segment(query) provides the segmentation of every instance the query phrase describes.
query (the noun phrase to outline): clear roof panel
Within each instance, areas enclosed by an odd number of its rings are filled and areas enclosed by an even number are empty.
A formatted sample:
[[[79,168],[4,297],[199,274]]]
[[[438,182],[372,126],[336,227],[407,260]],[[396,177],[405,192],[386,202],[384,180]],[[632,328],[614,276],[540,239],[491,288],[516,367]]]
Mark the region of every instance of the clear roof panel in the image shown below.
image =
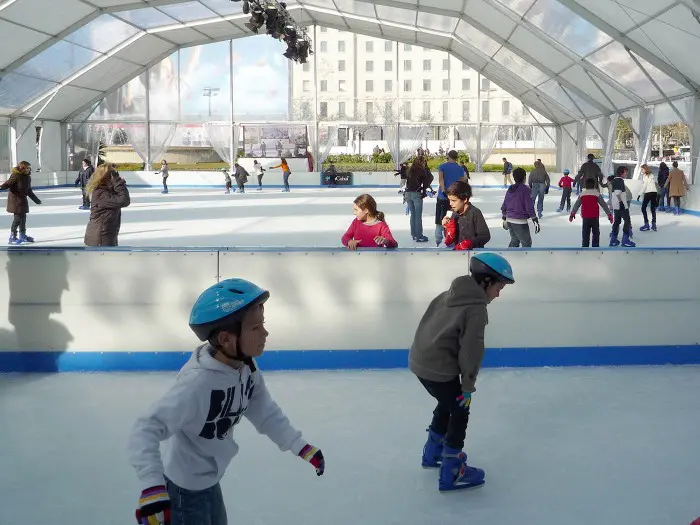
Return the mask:
[[[565,47],[582,57],[610,42],[612,38],[592,24],[582,18],[566,7],[555,0],[539,0],[527,14],[525,18]]]
[[[200,0],[202,4],[203,4],[216,13],[221,16],[225,16],[242,13],[242,2],[233,2],[230,0]]]
[[[496,0],[501,4],[522,16],[528,11],[533,4],[535,0]]]
[[[375,5],[377,16],[382,21],[406,24],[411,26],[415,26],[417,14],[415,10],[401,9],[379,5]]]
[[[626,32],[641,22],[665,12],[669,7],[677,2],[672,0],[575,0],[592,13],[621,31]]]
[[[501,48],[501,45],[490,37],[472,27],[464,21],[460,21],[456,30],[456,35],[464,42],[472,46],[488,56],[491,57]]]
[[[214,18],[216,18],[218,15],[197,1],[193,1],[177,4],[161,6],[158,9],[178,21],[183,23]]]
[[[15,71],[18,73],[56,82],[61,82],[74,73],[81,69],[100,56],[98,52],[63,41],[59,41],[21,66]]]
[[[0,78],[0,108],[18,109],[19,108],[44,92],[48,91],[57,85],[51,82],[21,75],[14,73],[10,73]]]
[[[682,85],[664,73],[640,56],[632,52],[635,57],[654,80],[665,94],[671,97],[688,91],[687,87]]]
[[[587,60],[592,64],[616,80],[621,84],[637,95],[645,100],[653,100],[657,99],[661,96],[658,91],[653,85],[619,42],[614,42],[590,56]]]
[[[65,38],[66,41],[86,47],[102,53],[107,52],[139,32],[138,29],[120,20],[109,15],[103,15],[74,32]]]
[[[458,20],[454,18],[430,13],[418,12],[417,23],[418,26],[433,30],[451,33],[455,30]]]
[[[355,0],[336,0],[335,3],[340,11],[349,13],[359,15],[375,18],[376,16],[373,4],[367,2]]]
[[[545,81],[548,77],[545,73],[534,67],[519,56],[507,49],[502,48],[494,55],[494,59],[514,74],[522,78],[532,85],[536,86]]]
[[[142,29],[150,29],[164,26],[177,24],[178,22],[164,13],[154,8],[146,8],[142,9],[138,9],[118,12],[115,15],[133,24]]]
[[[573,113],[583,117],[582,112],[578,110],[562,87],[554,80],[552,79],[539,86],[539,89],[546,94]]]
[[[583,112],[587,116],[591,116],[598,115],[601,113],[599,109],[593,106],[574,92],[564,87],[564,91],[571,97],[576,104]]]

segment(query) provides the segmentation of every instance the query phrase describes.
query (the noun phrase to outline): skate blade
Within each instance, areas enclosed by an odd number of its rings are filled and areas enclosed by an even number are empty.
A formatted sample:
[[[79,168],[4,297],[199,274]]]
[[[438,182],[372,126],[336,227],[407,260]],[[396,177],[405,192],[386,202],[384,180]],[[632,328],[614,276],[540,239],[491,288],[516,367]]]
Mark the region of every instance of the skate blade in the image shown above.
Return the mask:
[[[474,483],[467,483],[455,485],[451,487],[447,488],[439,488],[439,492],[443,493],[448,492],[452,492],[481,487],[485,484],[485,479],[480,482]]]

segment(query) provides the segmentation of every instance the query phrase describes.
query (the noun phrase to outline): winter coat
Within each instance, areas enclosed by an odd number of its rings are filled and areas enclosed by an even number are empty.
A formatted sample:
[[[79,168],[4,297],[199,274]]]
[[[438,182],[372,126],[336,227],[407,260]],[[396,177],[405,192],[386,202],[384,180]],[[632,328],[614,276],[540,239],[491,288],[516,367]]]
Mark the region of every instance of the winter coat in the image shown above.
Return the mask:
[[[665,184],[665,187],[669,188],[669,197],[684,197],[688,186],[684,172],[677,168],[670,171],[669,176]]]
[[[475,384],[485,352],[484,341],[485,328],[488,323],[487,308],[487,298],[484,290],[471,276],[462,276],[454,280],[449,290],[438,295],[429,305],[418,326],[409,354],[409,369],[420,378],[430,381],[447,382],[456,378],[461,379],[463,392],[471,393],[475,391]]]
[[[664,164],[664,165],[659,167],[658,176],[657,182],[658,182],[659,187],[664,187],[664,186],[669,175],[669,170],[668,166]]]
[[[529,178],[529,182],[530,188],[534,184],[545,184],[548,188],[551,183],[550,178],[544,166],[540,165],[530,172]]]
[[[506,193],[502,206],[502,216],[508,219],[528,219],[537,217],[534,206],[534,202],[531,195],[531,191],[525,183],[519,183],[510,186]]]
[[[0,190],[9,189],[6,209],[8,213],[17,214],[24,214],[29,213],[28,197],[32,199],[37,205],[42,203],[34,193],[31,187],[31,176],[22,174],[18,170],[13,168],[10,178],[0,186]]]
[[[79,185],[83,188],[86,186],[88,181],[94,172],[95,170],[93,166],[89,166],[85,169],[81,169],[78,173],[78,176],[75,181],[75,185]]]
[[[121,223],[121,208],[129,206],[130,202],[130,197],[125,180],[120,178],[116,180],[112,179],[109,183],[95,189],[91,197],[91,210],[90,219],[86,229],[84,240],[86,246],[118,246],[118,235]]]
[[[602,172],[600,166],[591,160],[582,165],[575,179],[575,182],[578,186],[579,182],[585,189],[585,181],[590,179],[595,180],[595,189],[599,190],[601,186],[605,185]]]
[[[239,185],[244,184],[248,182],[249,173],[241,166],[235,167],[235,171],[234,175],[236,180]]]
[[[639,191],[640,196],[649,193],[659,193],[659,188],[654,176],[651,172],[647,175],[643,175],[641,181],[642,185]]]
[[[610,209],[605,201],[598,191],[594,189],[585,189],[581,194],[575,203],[571,211],[570,215],[574,217],[581,207],[581,217],[584,219],[595,219],[599,217],[601,206],[605,212],[609,217],[611,213]]]

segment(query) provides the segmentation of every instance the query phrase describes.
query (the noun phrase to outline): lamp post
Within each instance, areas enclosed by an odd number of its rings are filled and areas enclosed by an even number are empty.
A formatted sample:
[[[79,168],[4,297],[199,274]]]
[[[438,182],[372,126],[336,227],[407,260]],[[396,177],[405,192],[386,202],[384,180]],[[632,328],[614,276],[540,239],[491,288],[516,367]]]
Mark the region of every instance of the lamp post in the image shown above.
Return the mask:
[[[212,97],[217,97],[220,91],[220,88],[207,87],[203,89],[203,96],[207,97],[208,99],[208,114],[210,118],[212,116],[211,109],[211,101]]]

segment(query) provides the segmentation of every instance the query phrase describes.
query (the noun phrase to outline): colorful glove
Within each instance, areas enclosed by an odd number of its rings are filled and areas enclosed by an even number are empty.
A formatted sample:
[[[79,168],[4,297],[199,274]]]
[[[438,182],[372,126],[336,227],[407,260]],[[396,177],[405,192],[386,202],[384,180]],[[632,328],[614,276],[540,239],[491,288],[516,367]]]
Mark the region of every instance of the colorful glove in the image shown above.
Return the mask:
[[[575,218],[575,214],[571,214],[569,218],[569,222],[573,222]]]
[[[614,222],[614,219],[612,214],[608,214],[608,219],[611,224]]]
[[[473,248],[473,244],[471,240],[465,239],[465,240],[456,245],[454,249],[458,251],[465,251],[470,250]]]
[[[471,401],[471,393],[464,392],[459,396],[457,397],[457,401],[459,406],[464,409],[466,410],[470,407]]]
[[[149,488],[142,492],[139,502],[139,508],[135,511],[137,523],[141,525],[170,525],[171,521],[171,505],[166,487],[162,485]]]
[[[310,445],[306,445],[302,449],[298,455],[301,458],[310,463],[315,467],[317,475],[320,476],[324,474],[325,468],[325,460],[321,450],[315,447]]]

